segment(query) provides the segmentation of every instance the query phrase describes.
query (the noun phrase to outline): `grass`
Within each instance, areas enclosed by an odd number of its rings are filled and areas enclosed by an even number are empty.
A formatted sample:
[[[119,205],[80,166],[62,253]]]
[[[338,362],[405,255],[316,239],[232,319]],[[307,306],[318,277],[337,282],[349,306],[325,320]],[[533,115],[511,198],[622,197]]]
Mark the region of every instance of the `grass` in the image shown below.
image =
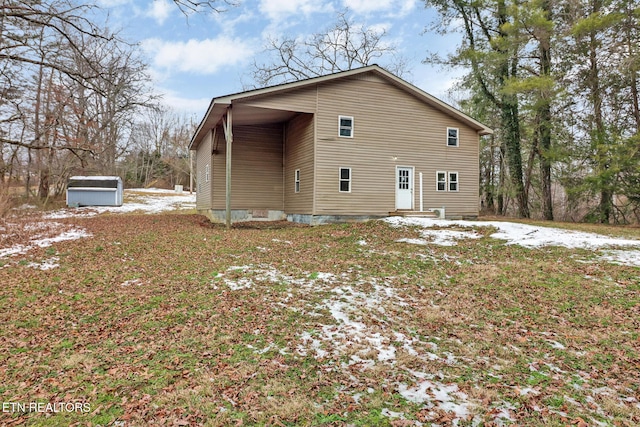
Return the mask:
[[[550,247],[529,250],[485,236],[450,247],[409,245],[395,240],[420,237],[418,228],[393,228],[381,222],[315,227],[275,226],[226,230],[197,215],[142,215],[102,216],[64,220],[90,232],[93,237],[57,243],[8,260],[0,270],[0,392],[3,402],[88,402],[91,411],[48,413],[0,412],[0,424],[57,426],[78,423],[85,425],[146,425],[150,423],[186,425],[372,425],[457,424],[577,425],[581,422],[628,426],[640,424],[640,323],[639,268],[604,263],[590,251]],[[30,264],[58,255],[58,268],[41,271]],[[606,230],[608,234],[625,235],[626,229]]]

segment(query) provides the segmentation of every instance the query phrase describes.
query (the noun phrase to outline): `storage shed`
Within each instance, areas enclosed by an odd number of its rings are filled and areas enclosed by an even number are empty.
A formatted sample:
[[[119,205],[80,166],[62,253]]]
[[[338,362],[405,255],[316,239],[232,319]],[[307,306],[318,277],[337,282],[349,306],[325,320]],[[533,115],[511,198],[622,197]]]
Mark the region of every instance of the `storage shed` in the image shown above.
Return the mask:
[[[117,176],[74,176],[69,179],[67,187],[67,207],[92,206],[122,206],[123,202],[123,183],[121,178]]]

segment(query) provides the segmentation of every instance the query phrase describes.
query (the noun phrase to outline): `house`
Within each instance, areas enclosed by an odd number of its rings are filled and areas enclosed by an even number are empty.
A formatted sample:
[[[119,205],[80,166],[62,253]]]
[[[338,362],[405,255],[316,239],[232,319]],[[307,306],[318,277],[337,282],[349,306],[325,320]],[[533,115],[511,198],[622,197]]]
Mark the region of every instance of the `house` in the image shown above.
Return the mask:
[[[447,217],[477,217],[479,208],[479,137],[493,132],[486,126],[376,65],[295,82],[214,98],[190,142],[190,149],[196,151],[197,185],[197,209],[214,221],[226,222],[228,226],[235,221],[284,219],[311,224],[385,217],[396,211],[418,211],[436,208]]]

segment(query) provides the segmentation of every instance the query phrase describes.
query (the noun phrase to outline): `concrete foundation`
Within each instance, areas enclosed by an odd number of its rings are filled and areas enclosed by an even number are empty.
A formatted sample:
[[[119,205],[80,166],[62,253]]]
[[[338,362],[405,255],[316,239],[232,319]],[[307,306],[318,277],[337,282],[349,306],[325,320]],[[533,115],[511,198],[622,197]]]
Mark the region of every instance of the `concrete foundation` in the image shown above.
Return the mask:
[[[287,220],[291,222],[295,222],[312,225],[318,225],[338,223],[359,222],[363,222],[368,220],[384,218],[386,216],[357,215],[320,215],[298,214],[287,214]]]
[[[263,221],[277,221],[286,219],[286,214],[282,211],[277,210],[257,209],[253,210],[249,209],[243,210],[231,210],[231,218],[232,222]],[[226,223],[226,210],[199,210],[200,213],[208,217],[212,222],[219,223]]]
[[[317,225],[338,223],[361,222],[373,219],[378,219],[385,218],[385,216],[357,215],[321,215],[299,214],[287,214],[283,211],[275,210],[231,210],[231,217],[232,223],[238,222],[257,221],[275,221],[288,220],[286,221],[312,225]],[[214,223],[226,223],[226,210],[205,210],[199,209],[199,213],[206,216]]]

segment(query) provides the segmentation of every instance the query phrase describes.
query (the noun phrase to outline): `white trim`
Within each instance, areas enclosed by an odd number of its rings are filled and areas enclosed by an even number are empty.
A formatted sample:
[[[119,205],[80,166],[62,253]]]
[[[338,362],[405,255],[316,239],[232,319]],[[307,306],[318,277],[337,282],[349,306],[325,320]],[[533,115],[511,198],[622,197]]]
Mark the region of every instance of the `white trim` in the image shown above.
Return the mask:
[[[341,138],[353,138],[354,136],[354,129],[355,125],[354,118],[353,116],[338,115],[338,136]],[[342,135],[342,129],[343,131],[342,122],[343,119],[350,120],[351,124],[349,128],[350,133],[347,137],[347,135]],[[347,129],[347,127],[344,128]]]
[[[299,193],[300,191],[300,169],[296,169],[294,172],[294,191],[295,193]]]
[[[338,175],[339,181],[338,189],[340,193],[351,193],[352,185],[352,168],[350,167],[339,167]],[[349,172],[349,176],[348,180],[343,179],[342,176],[342,170],[348,170]],[[349,188],[349,190],[347,191],[342,190],[342,185],[341,187],[342,182],[348,182]]]
[[[460,184],[460,177],[458,171],[436,171],[436,192],[459,192]],[[444,174],[444,181],[439,181],[439,175]],[[438,184],[444,184],[444,189],[439,189]],[[452,181],[451,178],[451,174],[455,174],[456,179]],[[451,184],[455,184],[456,188],[455,190],[451,190]]]
[[[459,147],[460,145],[460,133],[459,128],[449,127],[447,127],[446,136],[446,146],[449,147]],[[453,145],[449,144],[449,138],[450,140],[449,132],[453,130],[456,132],[455,141],[456,141],[455,145]]]

